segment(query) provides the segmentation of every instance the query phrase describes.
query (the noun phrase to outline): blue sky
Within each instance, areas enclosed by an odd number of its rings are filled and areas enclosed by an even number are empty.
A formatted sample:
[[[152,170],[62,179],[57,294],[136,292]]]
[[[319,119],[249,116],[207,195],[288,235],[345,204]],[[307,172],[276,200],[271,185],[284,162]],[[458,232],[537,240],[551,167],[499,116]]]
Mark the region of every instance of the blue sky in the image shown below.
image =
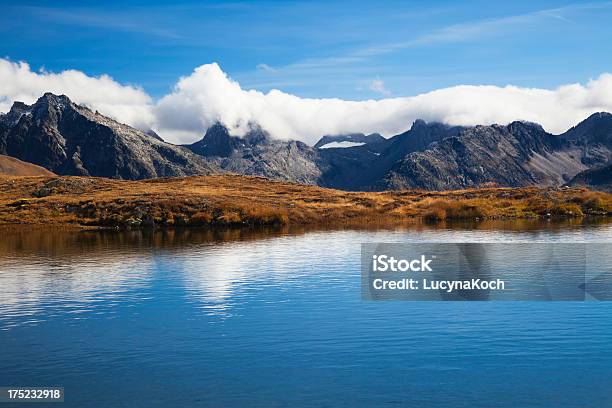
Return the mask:
[[[575,2],[533,1],[496,2],[487,1],[375,2],[273,2],[267,1],[235,2],[79,1],[2,2],[0,55],[15,61],[26,61],[35,69],[42,67],[49,71],[76,69],[91,75],[108,74],[119,82],[140,85],[155,98],[168,93],[181,75],[188,75],[199,65],[215,62],[244,88],[265,91],[275,88],[304,97],[337,97],[354,100],[410,95],[459,84],[484,84],[547,88],[574,82],[584,82],[612,69],[612,2]]]

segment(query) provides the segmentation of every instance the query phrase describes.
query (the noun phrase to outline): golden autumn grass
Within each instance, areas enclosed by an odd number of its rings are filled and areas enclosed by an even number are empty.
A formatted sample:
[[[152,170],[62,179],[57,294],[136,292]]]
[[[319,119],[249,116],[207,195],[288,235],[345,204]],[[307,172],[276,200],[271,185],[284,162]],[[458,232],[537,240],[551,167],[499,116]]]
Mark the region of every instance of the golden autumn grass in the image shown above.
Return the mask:
[[[422,219],[431,220],[515,219],[520,218],[561,218],[612,215],[612,194],[581,189],[501,188],[437,192],[423,191],[351,192],[267,180],[263,178],[231,175],[126,181],[87,177],[0,177],[0,224],[62,225],[116,227],[238,225],[277,225],[402,223]]]

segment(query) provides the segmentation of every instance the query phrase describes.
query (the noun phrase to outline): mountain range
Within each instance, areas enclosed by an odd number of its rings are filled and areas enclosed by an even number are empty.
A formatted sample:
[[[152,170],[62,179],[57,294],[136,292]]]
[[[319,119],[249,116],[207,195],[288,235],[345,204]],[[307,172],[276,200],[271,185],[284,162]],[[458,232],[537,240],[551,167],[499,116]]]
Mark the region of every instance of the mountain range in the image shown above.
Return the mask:
[[[325,135],[314,147],[301,142],[275,139],[255,123],[244,136],[234,136],[220,122],[211,126],[200,141],[187,145],[176,145],[165,142],[153,131],[144,132],[120,123],[73,102],[67,97],[46,93],[31,106],[16,101],[8,113],[0,115],[0,153],[41,166],[59,175],[86,175],[125,179],[137,179],[208,174],[228,172],[341,189],[370,191],[413,188],[434,190],[459,189],[488,185],[511,186],[559,186],[569,183],[608,188],[612,159],[612,115],[608,113],[595,113],[561,135],[549,134],[539,124],[517,121],[504,125],[462,127],[416,120],[406,132],[387,138],[374,134]]]

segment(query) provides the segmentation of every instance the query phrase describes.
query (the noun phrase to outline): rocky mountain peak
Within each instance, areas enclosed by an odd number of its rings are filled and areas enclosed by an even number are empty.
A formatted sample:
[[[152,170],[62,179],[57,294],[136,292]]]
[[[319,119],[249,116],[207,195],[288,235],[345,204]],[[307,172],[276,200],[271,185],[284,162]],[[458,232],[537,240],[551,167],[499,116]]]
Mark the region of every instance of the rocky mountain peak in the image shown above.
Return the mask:
[[[45,103],[66,104],[71,104],[72,102],[69,98],[69,97],[63,94],[59,95],[54,94],[50,92],[45,92],[39,99],[38,97],[37,103],[42,103],[47,102]]]
[[[205,134],[204,138],[210,137],[214,137],[218,135],[222,135],[224,134],[228,136],[229,136],[229,132],[225,125],[220,122],[216,122],[211,126],[209,127],[205,133]]]
[[[394,143],[389,147],[393,152],[394,159],[398,159],[402,156],[414,151],[426,149],[432,143],[451,136],[455,136],[464,128],[457,126],[452,126],[438,122],[427,122],[421,119],[417,119],[413,124],[409,130],[390,139]]]
[[[562,138],[580,143],[599,143],[612,149],[612,114],[605,112],[599,112],[591,115],[587,118],[561,135]]]
[[[413,123],[410,129],[411,130],[416,130],[425,128],[429,125],[428,124],[425,120],[421,119],[416,119]]]
[[[272,138],[269,133],[262,128],[262,127],[257,124],[249,124],[249,131],[245,134],[244,138],[245,142],[251,145],[255,145],[268,144],[272,142]]]
[[[608,112],[597,112],[592,114],[586,119],[582,122],[588,122],[600,120],[612,120],[612,114]]]
[[[48,122],[50,127],[57,127],[60,120],[64,112],[73,106],[73,104],[67,96],[63,95],[57,95],[50,93],[46,93],[38,99],[30,108],[33,116],[38,122]]]
[[[544,132],[546,132],[541,125],[533,122],[520,120],[521,121],[514,121],[507,125],[508,129],[513,132],[515,131]]]
[[[60,111],[72,106],[72,101],[65,95],[57,95],[50,93],[46,93],[38,99],[34,104],[33,107],[35,111],[43,109],[52,109]]]
[[[227,157],[233,152],[234,144],[227,128],[221,122],[216,122],[210,127],[206,131],[203,139],[186,147],[198,154],[205,157],[214,156]]]
[[[13,104],[9,112],[5,114],[0,113],[0,123],[4,123],[6,127],[7,126],[16,124],[24,114],[27,114],[32,111],[30,106],[22,102],[17,101],[13,103]]]
[[[24,103],[19,101],[15,101],[12,106],[9,112],[10,113],[14,113],[21,114],[26,112],[30,110],[30,106]]]
[[[249,124],[249,131],[242,137],[232,136],[226,126],[219,122],[216,122],[207,130],[203,138],[199,141],[185,147],[200,155],[207,157],[229,157],[236,150],[248,146],[252,147],[262,145],[270,144],[274,141],[269,134],[259,126],[255,124]]]
[[[427,122],[421,119],[414,120],[414,122],[409,131],[411,136],[420,135],[431,134],[429,135],[438,134],[442,134],[447,133],[449,129],[453,129],[454,128],[458,129],[461,127],[455,127],[439,122],[434,121],[432,122]]]

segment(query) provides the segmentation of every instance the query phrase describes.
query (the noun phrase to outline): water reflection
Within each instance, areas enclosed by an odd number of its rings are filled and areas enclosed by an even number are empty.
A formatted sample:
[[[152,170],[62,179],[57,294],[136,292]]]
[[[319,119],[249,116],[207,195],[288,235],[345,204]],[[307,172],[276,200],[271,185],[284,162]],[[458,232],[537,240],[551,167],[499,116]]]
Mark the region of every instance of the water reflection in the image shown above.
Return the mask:
[[[39,322],[43,314],[48,318],[58,313],[70,313],[77,319],[83,314],[99,312],[98,306],[103,304],[105,309],[119,301],[131,301],[130,296],[147,285],[151,276],[152,259],[143,254],[117,251],[87,253],[79,257],[63,258],[48,257],[41,255],[29,258],[4,256],[0,258],[0,323],[3,329],[19,324],[30,324]]]
[[[324,269],[331,270],[338,264],[347,262],[355,252],[355,242],[347,238],[352,234],[347,232],[329,232],[304,234],[298,237],[288,235],[280,237],[263,239],[253,242],[235,242],[222,245],[204,247],[176,260],[184,280],[187,293],[193,298],[198,300],[207,308],[215,312],[226,311],[231,302],[236,303],[236,293],[241,291],[240,302],[245,302],[249,298],[243,294],[251,290],[256,297],[258,291],[270,287],[281,287],[290,283],[293,288],[299,288],[304,277],[322,273]]]
[[[394,229],[369,227],[363,231],[347,230],[310,230],[306,228],[245,230],[241,229],[138,231],[60,231],[32,229],[10,229],[1,231],[5,238],[0,243],[0,324],[5,329],[18,324],[30,324],[62,312],[72,313],[77,318],[86,313],[112,313],[113,305],[140,301],[151,295],[146,289],[152,285],[152,280],[157,280],[157,296],[164,296],[160,288],[180,290],[193,302],[211,314],[229,314],[232,306],[244,304],[267,287],[283,288],[288,283],[298,289],[305,278],[315,276],[332,281],[341,277],[337,274],[358,272],[359,246],[362,242],[502,242],[518,241],[609,242],[612,238],[611,224],[601,221],[589,224],[569,220],[561,223],[546,223],[529,221],[465,223],[417,224]]]
[[[148,230],[123,231],[105,230],[64,230],[35,228],[24,226],[0,227],[0,232],[3,238],[0,242],[0,258],[7,256],[22,255],[32,256],[43,255],[49,258],[67,258],[97,251],[107,251],[127,247],[131,250],[169,249],[173,248],[186,249],[203,244],[258,240],[275,237],[290,236],[297,236],[313,232],[361,231],[372,232],[383,232],[413,235],[429,234],[440,237],[449,238],[466,236],[475,239],[484,236],[495,236],[501,234],[505,237],[517,234],[523,239],[531,240],[540,235],[548,237],[558,235],[563,238],[574,237],[579,239],[583,236],[589,239],[595,234],[610,237],[609,228],[612,224],[612,218],[587,218],[552,221],[528,220],[508,220],[464,221],[428,223],[417,223],[402,225],[367,224],[360,228],[354,225],[346,228],[339,226],[303,226],[241,229],[237,228]]]

